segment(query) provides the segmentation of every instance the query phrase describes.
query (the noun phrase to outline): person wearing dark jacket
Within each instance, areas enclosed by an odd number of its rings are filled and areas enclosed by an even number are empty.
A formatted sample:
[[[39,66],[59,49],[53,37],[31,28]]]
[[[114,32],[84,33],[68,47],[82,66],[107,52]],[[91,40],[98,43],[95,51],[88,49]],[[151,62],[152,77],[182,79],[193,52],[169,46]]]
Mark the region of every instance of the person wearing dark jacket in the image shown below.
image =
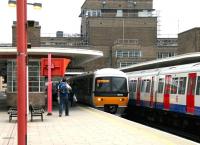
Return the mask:
[[[69,93],[68,94],[69,89],[68,88],[69,86],[66,81],[66,78],[63,78],[61,82],[58,86],[58,93],[59,109],[59,117],[63,116],[62,115],[63,109],[65,109],[65,116],[68,116],[69,114],[69,107],[68,103],[69,105],[68,101]]]

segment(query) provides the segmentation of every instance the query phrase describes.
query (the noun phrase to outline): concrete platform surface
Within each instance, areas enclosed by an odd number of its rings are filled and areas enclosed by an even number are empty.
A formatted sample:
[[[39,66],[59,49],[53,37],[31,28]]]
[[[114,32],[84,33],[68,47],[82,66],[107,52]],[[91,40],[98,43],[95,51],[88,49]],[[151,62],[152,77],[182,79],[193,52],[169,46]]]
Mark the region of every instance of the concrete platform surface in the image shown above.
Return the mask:
[[[28,145],[197,145],[198,143],[193,142],[183,138],[173,135],[130,121],[124,119],[114,115],[110,114],[88,107],[78,106],[70,108],[70,112],[69,116],[58,117],[58,110],[54,110],[52,116],[47,116],[45,111],[44,122],[41,121],[40,117],[34,117],[34,121],[30,123],[30,117],[27,126],[28,127],[27,142]],[[0,111],[0,145],[17,145],[17,128],[16,117],[10,124],[8,121],[8,114],[4,111]]]

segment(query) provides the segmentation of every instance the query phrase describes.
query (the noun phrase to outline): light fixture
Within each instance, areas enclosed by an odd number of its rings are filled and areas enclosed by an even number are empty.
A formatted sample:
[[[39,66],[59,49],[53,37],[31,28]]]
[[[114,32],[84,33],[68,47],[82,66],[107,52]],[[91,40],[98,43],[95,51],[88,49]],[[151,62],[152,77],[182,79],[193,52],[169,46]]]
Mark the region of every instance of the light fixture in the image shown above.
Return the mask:
[[[42,8],[42,4],[40,3],[27,3],[27,5],[33,5],[31,6],[35,7],[33,8],[38,10]],[[16,0],[9,0],[8,3],[9,6],[12,7],[16,7],[16,3],[17,5]]]
[[[42,8],[42,4],[40,3],[28,3],[26,4],[33,5],[34,9],[38,9],[37,10]]]
[[[16,7],[16,1],[14,0],[9,0],[8,3],[9,7]]]
[[[106,4],[106,1],[105,0],[101,1],[101,2],[103,6],[103,8]]]

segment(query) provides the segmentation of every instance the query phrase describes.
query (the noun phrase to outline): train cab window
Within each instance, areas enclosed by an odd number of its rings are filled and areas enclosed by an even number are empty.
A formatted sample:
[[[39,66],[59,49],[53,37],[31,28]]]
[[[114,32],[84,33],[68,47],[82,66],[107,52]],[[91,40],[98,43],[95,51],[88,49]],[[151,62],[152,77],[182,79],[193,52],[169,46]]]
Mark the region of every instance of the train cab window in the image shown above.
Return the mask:
[[[100,78],[96,79],[96,91],[100,91],[107,92],[111,90],[111,86],[110,77],[109,79],[107,78]]]
[[[96,78],[96,85],[95,90],[98,92],[117,92],[115,91],[123,93],[127,92],[127,89],[126,78],[120,77],[98,77],[100,78]]]
[[[197,81],[196,94],[196,95],[200,95],[200,76],[198,76]]]
[[[171,90],[171,94],[177,94],[177,90],[178,82],[178,78],[172,78]]]
[[[186,77],[181,77],[180,76],[179,81],[178,94],[185,94],[186,84]]]
[[[164,79],[160,78],[158,84],[158,93],[163,93],[164,83]]]
[[[127,92],[127,89],[126,78],[117,77],[113,77],[112,80],[112,91],[116,92],[117,91],[123,92]]]

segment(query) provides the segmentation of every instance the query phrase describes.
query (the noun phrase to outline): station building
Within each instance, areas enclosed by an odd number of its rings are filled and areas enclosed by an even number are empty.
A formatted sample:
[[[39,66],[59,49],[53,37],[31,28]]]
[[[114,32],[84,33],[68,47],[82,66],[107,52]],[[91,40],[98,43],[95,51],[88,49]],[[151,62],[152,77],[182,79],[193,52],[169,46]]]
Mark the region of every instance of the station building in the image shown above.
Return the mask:
[[[38,22],[32,21],[28,21],[28,41],[32,47],[77,47],[85,49],[99,50],[103,52],[104,56],[100,58],[95,61],[82,65],[71,63],[69,66],[69,71],[88,71],[106,67],[111,67],[116,68],[123,67],[142,62],[157,59],[168,57],[172,56],[177,55],[177,38],[157,38],[158,24],[157,15],[153,7],[153,0],[119,0],[115,1],[111,0],[85,0],[81,8],[81,12],[79,16],[81,19],[81,30],[80,34],[72,35],[67,35],[62,31],[57,31],[55,35],[45,36],[41,36],[40,31],[41,27]],[[13,46],[17,45],[15,35],[16,30],[15,21],[12,28],[13,30]]]
[[[157,16],[153,7],[153,0],[116,0],[118,1],[110,0],[85,0],[81,8],[81,12],[79,16],[81,19],[81,34],[71,35],[67,35],[62,31],[57,31],[55,36],[41,36],[41,27],[39,23],[33,20],[28,20],[28,29],[27,27],[28,37],[29,51],[37,50],[37,54],[44,54],[37,56],[34,51],[32,57],[30,54],[29,63],[29,78],[30,76],[29,88],[30,92],[44,93],[45,78],[39,75],[40,61],[39,61],[41,57],[47,57],[47,50],[51,47],[52,53],[58,53],[62,56],[66,48],[71,51],[78,51],[82,53],[81,57],[77,53],[73,54],[68,52],[66,57],[74,59],[69,65],[67,73],[78,73],[107,67],[120,68],[147,61],[169,57],[189,52],[195,52],[199,51],[199,28],[195,28],[179,34],[177,38],[157,38],[158,24]],[[11,97],[13,92],[16,96],[16,81],[15,70],[16,66],[15,57],[7,59],[8,57],[1,55],[1,60],[0,65],[1,69],[0,73],[8,84],[7,89]],[[12,47],[16,47],[16,22],[13,22],[12,31]],[[86,55],[89,51],[93,51],[102,57],[91,58]],[[0,49],[7,49],[7,51],[14,49],[7,46],[0,47]],[[16,50],[13,50],[14,56]],[[91,52],[89,55],[93,55]],[[17,100],[13,100],[14,103]],[[43,50],[44,52],[38,51]]]
[[[86,0],[81,8],[81,12],[80,16],[82,20],[81,27],[81,35],[84,41],[91,45],[92,49],[100,50],[104,52],[104,57],[97,60],[95,60],[99,62],[97,67],[113,67],[115,68],[151,60],[156,58],[155,52],[156,50],[157,28],[157,18],[154,13],[153,4],[153,0],[120,0],[116,1],[110,0],[101,0],[103,1],[95,0]],[[86,66],[89,70],[95,67],[96,62],[93,62],[93,66],[90,62],[90,65]]]
[[[44,47],[32,47],[27,49],[28,58],[27,59],[27,92],[28,92],[27,96],[29,103],[33,105],[35,104],[45,106],[46,102],[46,87],[47,77],[41,75],[41,58],[48,58],[48,54],[52,54],[52,58],[65,58],[70,59],[73,63],[82,65],[83,64],[87,62],[98,58],[103,56],[103,53],[100,51],[86,49],[74,48],[66,48]],[[17,67],[16,58],[17,52],[16,47],[0,47],[1,70],[4,70],[1,68],[6,68],[5,72],[1,71],[1,75],[6,79],[7,89],[6,87],[7,101],[7,106],[16,106],[17,102],[17,73],[16,75]],[[61,80],[61,76],[53,79],[57,79],[57,82]]]
[[[178,50],[178,54],[181,54],[195,52],[200,52],[200,27],[196,27],[191,29],[190,29],[178,34],[178,46],[179,46]]]

